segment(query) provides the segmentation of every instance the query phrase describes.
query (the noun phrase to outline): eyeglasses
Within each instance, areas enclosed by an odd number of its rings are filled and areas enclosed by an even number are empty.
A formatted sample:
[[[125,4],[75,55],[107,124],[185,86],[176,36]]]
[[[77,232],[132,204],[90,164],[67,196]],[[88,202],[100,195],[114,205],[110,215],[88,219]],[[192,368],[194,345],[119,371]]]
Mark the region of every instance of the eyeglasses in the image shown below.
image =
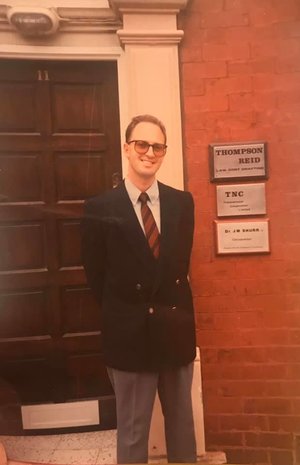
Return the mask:
[[[142,140],[133,140],[128,142],[128,144],[135,143],[134,148],[137,153],[142,154],[146,154],[148,151],[150,147],[152,147],[154,155],[158,157],[163,157],[166,153],[167,145],[158,143],[151,144],[146,141]]]

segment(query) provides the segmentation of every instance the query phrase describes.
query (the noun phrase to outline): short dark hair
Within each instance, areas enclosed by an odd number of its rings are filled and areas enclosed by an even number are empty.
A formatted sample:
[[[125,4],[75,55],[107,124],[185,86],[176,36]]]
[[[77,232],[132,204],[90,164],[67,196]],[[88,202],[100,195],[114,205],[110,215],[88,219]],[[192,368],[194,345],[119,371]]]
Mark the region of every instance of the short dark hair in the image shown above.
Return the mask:
[[[140,123],[144,122],[148,122],[158,126],[161,130],[163,134],[165,139],[165,144],[167,140],[166,129],[163,123],[156,117],[152,115],[146,114],[142,115],[138,115],[134,117],[133,117],[131,121],[127,127],[125,134],[125,139],[127,143],[130,141],[130,138],[133,131],[136,126]]]

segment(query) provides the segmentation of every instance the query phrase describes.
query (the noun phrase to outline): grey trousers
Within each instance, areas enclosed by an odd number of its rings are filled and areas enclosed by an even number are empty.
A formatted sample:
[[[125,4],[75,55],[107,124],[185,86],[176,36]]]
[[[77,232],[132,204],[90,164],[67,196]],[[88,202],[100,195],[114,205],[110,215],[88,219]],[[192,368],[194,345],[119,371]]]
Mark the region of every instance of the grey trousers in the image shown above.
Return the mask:
[[[148,443],[151,420],[156,391],[158,391],[164,417],[166,443],[168,462],[178,463],[196,462],[197,458],[191,395],[191,389],[193,373],[193,364],[157,373],[147,372],[129,372],[108,368],[108,373],[114,389],[116,397],[117,421],[117,463],[148,463]]]

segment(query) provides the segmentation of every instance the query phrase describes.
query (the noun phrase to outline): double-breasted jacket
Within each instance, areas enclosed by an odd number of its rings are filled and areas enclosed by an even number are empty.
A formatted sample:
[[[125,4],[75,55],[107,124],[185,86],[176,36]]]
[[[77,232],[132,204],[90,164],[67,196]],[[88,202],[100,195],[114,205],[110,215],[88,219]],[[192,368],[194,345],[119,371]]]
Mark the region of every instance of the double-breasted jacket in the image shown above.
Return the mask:
[[[159,182],[160,207],[161,219],[160,254],[157,260],[153,257],[123,182],[118,187],[87,201],[82,222],[82,241],[83,261],[88,283],[98,302],[101,315],[101,327],[104,359],[107,366],[128,371],[153,371],[185,365],[195,358],[195,327],[192,295],[189,283],[188,275],[194,225],[194,208],[191,193],[174,189]]]

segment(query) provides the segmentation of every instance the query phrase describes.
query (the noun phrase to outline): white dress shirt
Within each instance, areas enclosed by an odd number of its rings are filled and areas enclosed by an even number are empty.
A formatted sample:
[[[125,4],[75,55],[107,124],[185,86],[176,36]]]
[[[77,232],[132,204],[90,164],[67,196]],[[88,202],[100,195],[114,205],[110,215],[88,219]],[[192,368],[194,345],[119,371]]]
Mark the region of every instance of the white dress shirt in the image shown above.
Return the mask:
[[[149,197],[147,204],[151,210],[157,226],[159,233],[161,229],[160,212],[160,207],[159,192],[157,180],[156,179],[146,192]],[[144,227],[141,212],[141,202],[138,200],[141,192],[128,178],[125,178],[125,186],[140,224],[144,232]]]

